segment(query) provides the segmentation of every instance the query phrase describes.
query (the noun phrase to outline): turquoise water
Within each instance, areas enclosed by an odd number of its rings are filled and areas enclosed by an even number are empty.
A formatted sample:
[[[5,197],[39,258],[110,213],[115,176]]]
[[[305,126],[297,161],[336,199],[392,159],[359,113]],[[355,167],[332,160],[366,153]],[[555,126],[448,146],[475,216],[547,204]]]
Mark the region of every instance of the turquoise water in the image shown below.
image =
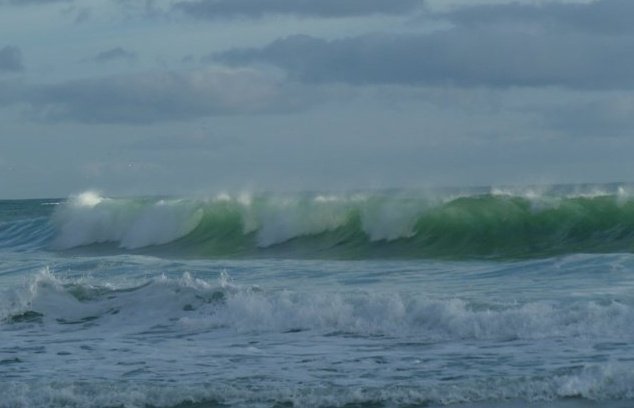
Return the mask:
[[[0,201],[0,407],[157,407],[405,407],[428,406],[485,407],[627,407],[634,400],[634,259],[630,244],[634,204],[625,185],[602,186],[564,186],[538,191],[530,189],[453,191],[434,194],[417,192],[275,195],[198,198],[108,198],[90,192],[65,200]]]

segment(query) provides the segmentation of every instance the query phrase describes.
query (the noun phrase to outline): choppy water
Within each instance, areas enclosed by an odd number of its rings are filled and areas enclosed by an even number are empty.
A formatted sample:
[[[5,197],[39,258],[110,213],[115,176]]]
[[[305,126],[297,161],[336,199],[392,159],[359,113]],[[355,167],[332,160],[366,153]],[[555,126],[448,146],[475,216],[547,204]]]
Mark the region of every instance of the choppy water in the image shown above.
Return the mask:
[[[628,238],[633,235],[634,206],[622,185],[572,192],[570,187],[543,195],[474,193],[447,198],[411,196],[325,196],[188,199],[111,199],[88,193],[68,200],[0,201],[0,406],[13,407],[291,407],[415,407],[419,406],[496,407],[544,406],[561,407],[628,407],[634,403],[634,258]],[[219,204],[235,218],[218,221]],[[522,224],[522,241],[511,233]],[[446,253],[452,243],[457,251]]]

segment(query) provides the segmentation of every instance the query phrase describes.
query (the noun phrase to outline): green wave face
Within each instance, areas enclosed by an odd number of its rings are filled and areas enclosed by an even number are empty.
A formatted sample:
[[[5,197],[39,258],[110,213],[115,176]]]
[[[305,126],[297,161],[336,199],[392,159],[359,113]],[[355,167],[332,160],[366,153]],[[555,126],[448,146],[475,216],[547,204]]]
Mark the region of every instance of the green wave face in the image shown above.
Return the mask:
[[[606,196],[586,198],[582,197],[558,199],[541,208],[528,198],[483,196],[457,199],[422,216],[417,220],[415,242],[414,246],[431,256],[466,257],[536,257],[579,252],[629,252],[633,248],[634,228],[634,202],[622,202],[618,197]]]
[[[506,259],[540,257],[583,252],[631,252],[634,247],[634,199],[620,190],[616,192],[583,195],[549,194],[538,195],[487,193],[450,196],[399,193],[331,195],[304,194],[300,195],[263,195],[251,197],[221,197],[213,199],[114,199],[99,197],[73,197],[58,208],[51,218],[57,234],[52,246],[57,249],[108,247],[117,251],[175,256],[222,258],[265,257],[358,259],[371,258],[449,258],[454,259],[499,258]]]

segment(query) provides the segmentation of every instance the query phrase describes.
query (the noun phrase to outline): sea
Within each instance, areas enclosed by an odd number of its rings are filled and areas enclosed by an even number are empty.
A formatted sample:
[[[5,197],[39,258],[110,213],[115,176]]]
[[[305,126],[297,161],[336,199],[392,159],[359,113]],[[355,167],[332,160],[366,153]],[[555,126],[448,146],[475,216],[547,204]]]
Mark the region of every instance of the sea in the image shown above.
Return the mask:
[[[634,185],[614,184],[451,189],[222,194],[190,197],[112,197],[92,190],[61,199],[0,200],[0,407],[276,407],[410,407],[634,407]]]

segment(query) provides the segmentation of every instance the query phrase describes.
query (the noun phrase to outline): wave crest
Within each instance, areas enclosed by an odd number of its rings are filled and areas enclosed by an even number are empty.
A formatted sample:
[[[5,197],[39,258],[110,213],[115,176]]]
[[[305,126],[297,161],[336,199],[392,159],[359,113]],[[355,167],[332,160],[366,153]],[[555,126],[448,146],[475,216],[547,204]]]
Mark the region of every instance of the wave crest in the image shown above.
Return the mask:
[[[196,228],[202,219],[203,213],[196,203],[182,200],[129,200],[105,198],[91,192],[87,192],[74,197],[55,211],[52,218],[52,224],[57,228],[57,234],[53,242],[53,248],[64,249],[98,243],[117,242],[121,248],[134,249],[171,242],[188,234]]]

